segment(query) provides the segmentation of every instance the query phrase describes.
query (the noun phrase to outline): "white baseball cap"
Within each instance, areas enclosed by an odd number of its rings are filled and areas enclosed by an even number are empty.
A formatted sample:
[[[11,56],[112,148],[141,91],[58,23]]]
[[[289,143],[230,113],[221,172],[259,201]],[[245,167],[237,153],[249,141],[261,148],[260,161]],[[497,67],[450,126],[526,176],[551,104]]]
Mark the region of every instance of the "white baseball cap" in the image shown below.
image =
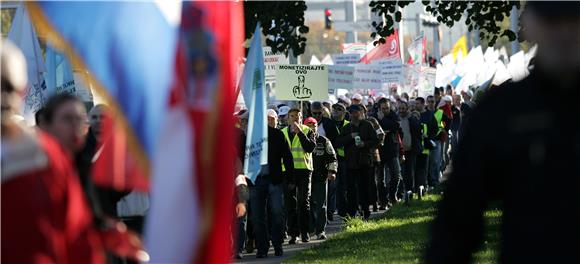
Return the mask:
[[[363,99],[362,95],[357,93],[358,94],[354,94],[352,97],[353,100],[357,100],[362,101]]]
[[[291,108],[288,106],[281,106],[283,107],[279,108],[279,111],[278,116],[283,116],[287,115],[289,111]]]

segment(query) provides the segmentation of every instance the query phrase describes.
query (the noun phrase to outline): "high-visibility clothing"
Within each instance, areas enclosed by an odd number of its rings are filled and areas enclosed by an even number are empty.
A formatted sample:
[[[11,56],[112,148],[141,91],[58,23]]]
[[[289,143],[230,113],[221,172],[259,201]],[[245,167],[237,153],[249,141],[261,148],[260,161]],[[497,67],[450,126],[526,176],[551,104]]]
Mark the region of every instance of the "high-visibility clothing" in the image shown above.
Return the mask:
[[[312,171],[313,167],[312,154],[310,153],[306,153],[303,148],[299,139],[299,135],[295,135],[291,142],[288,131],[289,127],[285,127],[282,131],[290,147],[293,158],[294,166],[295,169],[306,169]],[[300,128],[305,135],[309,135],[310,129],[306,126],[301,126]],[[284,165],[281,170],[285,171]]]
[[[337,154],[338,156],[343,157],[345,156],[344,147],[339,147],[341,148],[337,148]],[[342,128],[343,128],[349,124],[350,122],[348,120],[344,120],[343,126],[339,128],[337,125],[337,127],[339,134],[340,135]]]

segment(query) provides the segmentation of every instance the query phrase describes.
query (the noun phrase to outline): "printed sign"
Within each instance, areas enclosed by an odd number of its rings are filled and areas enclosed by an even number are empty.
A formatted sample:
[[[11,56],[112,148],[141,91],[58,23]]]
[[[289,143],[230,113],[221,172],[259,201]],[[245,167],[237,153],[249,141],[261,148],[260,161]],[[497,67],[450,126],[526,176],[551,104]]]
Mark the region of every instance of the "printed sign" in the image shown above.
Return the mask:
[[[334,63],[334,65],[349,65],[358,64],[360,60],[361,56],[361,54],[357,53],[352,53],[350,54],[334,54],[331,56]]]
[[[311,100],[328,100],[328,66],[324,65],[278,65],[276,72],[277,87],[276,98],[278,100],[306,101]]]
[[[345,89],[349,90],[353,89],[354,67],[350,66],[332,65],[328,65],[328,84],[329,94],[335,94],[336,90],[341,89]]]
[[[429,95],[433,95],[434,94],[434,90],[436,77],[436,69],[434,68],[426,68],[422,70],[422,71],[419,78],[418,95],[419,96],[425,98]]]
[[[285,54],[279,53],[274,53],[271,51],[271,47],[267,46],[263,47],[265,72],[264,70],[265,78],[265,85],[268,98],[273,98],[275,94],[276,86],[276,69],[278,64],[289,64],[289,58],[284,55]]]
[[[404,81],[403,66],[400,58],[395,58],[393,59],[374,60],[370,63],[373,65],[380,65],[381,67],[382,81],[385,83],[396,83],[400,84]]]
[[[353,83],[353,88],[358,89],[381,89],[382,85],[382,81],[381,68],[379,65],[373,65],[359,64],[354,67],[355,69]]]

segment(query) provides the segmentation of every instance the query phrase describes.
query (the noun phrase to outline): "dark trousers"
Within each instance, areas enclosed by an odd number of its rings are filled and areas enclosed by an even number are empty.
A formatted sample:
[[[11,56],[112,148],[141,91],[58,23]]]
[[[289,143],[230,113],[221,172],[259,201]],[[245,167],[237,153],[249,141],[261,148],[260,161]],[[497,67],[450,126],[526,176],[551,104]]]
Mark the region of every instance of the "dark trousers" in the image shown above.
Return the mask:
[[[416,190],[415,185],[415,176],[416,160],[417,156],[416,152],[412,151],[405,151],[405,160],[403,163],[403,171],[402,171],[405,190],[406,191],[414,191]]]
[[[369,204],[375,205],[374,204],[378,203],[379,199],[378,198],[378,185],[376,177],[376,168],[377,167],[373,166],[368,169],[369,179],[368,191],[369,193]]]
[[[388,190],[386,186],[385,177],[385,167],[384,169],[385,164],[381,163],[380,163],[375,166],[375,179],[377,187],[377,192],[379,205],[386,206],[388,201]]]
[[[268,176],[259,175],[256,180],[254,186],[250,188],[250,196],[252,211],[251,217],[253,224],[258,254],[267,254],[269,247],[270,237],[274,248],[281,248],[283,243],[284,207],[284,191],[283,184],[273,184]],[[268,219],[270,224],[268,225]]]
[[[294,237],[307,234],[309,230],[310,212],[310,203],[309,199],[311,190],[311,179],[312,171],[301,169],[296,169],[294,172],[295,180],[294,185],[288,184],[287,196],[289,195],[285,202],[289,202],[286,207],[287,212],[288,230],[289,235]]]
[[[316,232],[314,234],[319,234],[325,231],[326,224],[327,218],[327,200],[326,202],[327,194],[327,182],[329,182],[325,180],[323,181],[313,181],[311,185],[312,187],[312,192],[310,204],[311,204],[311,220],[310,231]]]
[[[370,215],[369,206],[369,196],[368,187],[370,183],[369,174],[369,170],[368,166],[363,168],[355,169],[349,169],[349,175],[347,179],[347,197],[348,209],[347,214],[351,217],[355,217],[358,210],[359,204],[363,212],[364,216]]]
[[[427,180],[429,161],[429,156],[430,155],[421,153],[417,155],[416,162],[415,183],[416,190],[414,191],[418,191],[418,187],[422,185],[422,186],[427,187]]]
[[[401,181],[401,176],[399,159],[398,157],[394,157],[381,163],[381,167],[379,171],[382,175],[380,175],[384,178],[385,186],[387,190],[387,200],[392,201],[396,199],[398,190],[399,190],[399,186]]]
[[[337,183],[337,179],[332,181],[328,181],[327,186],[328,184],[327,193],[327,213],[330,215],[335,213],[337,207],[336,204]]]
[[[345,159],[338,159],[338,173],[336,181],[336,202],[338,214],[342,216],[345,216],[348,210],[348,206],[346,196],[347,190],[348,172]]]
[[[232,236],[234,239],[234,252],[237,253],[242,253],[244,249],[246,241],[246,232],[247,222],[248,212],[247,214],[240,218],[236,217],[234,221],[235,225],[232,225]]]

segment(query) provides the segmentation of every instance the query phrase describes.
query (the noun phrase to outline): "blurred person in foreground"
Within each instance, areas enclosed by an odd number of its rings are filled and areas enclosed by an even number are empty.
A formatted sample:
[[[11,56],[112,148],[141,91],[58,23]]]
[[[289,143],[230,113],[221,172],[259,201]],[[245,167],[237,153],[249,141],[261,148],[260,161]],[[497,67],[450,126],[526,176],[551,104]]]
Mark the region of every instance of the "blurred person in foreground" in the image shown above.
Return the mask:
[[[498,201],[503,209],[499,261],[503,263],[578,263],[578,246],[580,242],[580,198],[576,190],[580,183],[580,125],[578,117],[580,113],[577,103],[580,93],[580,2],[529,1],[521,18],[526,39],[538,43],[535,67],[524,80],[513,83],[506,83],[488,92],[471,114],[457,152],[454,157],[454,169],[446,185],[446,189],[432,228],[432,237],[426,252],[426,263],[467,263],[473,260],[472,253],[482,245],[484,231],[484,212],[491,202]]]
[[[71,149],[79,148],[81,132],[74,129],[74,124],[86,122],[86,116],[70,114],[68,107],[59,109],[55,116],[56,119],[50,129],[65,131],[70,137],[55,139],[40,130],[35,130],[19,125],[14,119],[14,115],[19,111],[26,88],[27,76],[25,59],[20,50],[6,39],[1,45],[1,116],[2,142],[1,146],[2,222],[2,263],[101,263],[105,261],[101,241],[93,223],[93,218],[72,163],[73,155]],[[67,144],[58,144],[63,139]],[[71,108],[78,107],[72,103]]]

